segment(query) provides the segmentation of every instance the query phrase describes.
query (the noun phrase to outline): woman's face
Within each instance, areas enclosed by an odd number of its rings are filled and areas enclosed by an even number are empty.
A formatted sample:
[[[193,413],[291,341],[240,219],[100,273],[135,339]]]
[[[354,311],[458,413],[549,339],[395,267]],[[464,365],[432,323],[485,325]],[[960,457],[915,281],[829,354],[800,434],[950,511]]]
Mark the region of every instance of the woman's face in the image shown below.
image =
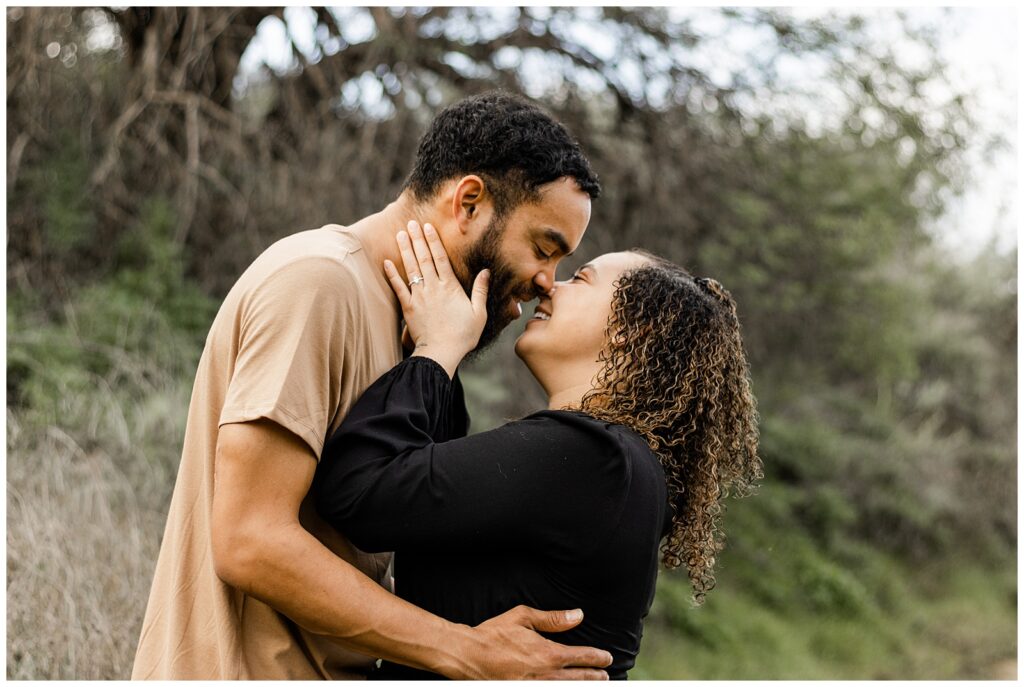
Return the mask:
[[[515,346],[516,353],[539,378],[540,368],[575,363],[588,366],[595,362],[604,346],[616,281],[623,272],[646,263],[647,259],[630,251],[605,254],[580,267],[569,280],[557,282],[548,297],[542,297]]]

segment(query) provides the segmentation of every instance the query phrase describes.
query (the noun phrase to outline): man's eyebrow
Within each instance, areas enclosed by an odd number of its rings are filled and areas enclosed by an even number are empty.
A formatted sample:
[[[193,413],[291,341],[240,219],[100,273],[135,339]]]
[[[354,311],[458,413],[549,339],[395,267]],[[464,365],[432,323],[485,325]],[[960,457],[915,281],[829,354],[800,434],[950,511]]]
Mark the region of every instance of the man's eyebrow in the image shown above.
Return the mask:
[[[562,233],[550,228],[545,228],[542,232],[545,238],[546,238],[555,244],[562,255],[566,257],[572,255],[574,251],[571,251],[567,241]]]

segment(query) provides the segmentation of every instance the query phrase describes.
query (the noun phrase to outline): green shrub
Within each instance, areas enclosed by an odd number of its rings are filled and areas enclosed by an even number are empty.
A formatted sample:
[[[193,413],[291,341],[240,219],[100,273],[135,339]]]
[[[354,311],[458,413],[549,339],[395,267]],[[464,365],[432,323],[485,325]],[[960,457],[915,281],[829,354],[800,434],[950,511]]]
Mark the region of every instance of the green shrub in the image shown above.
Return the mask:
[[[792,562],[795,574],[795,582],[800,591],[800,596],[810,610],[840,617],[855,617],[865,614],[872,605],[868,594],[863,585],[852,572],[819,555],[809,552],[805,552]]]
[[[8,297],[8,380],[9,403],[14,407],[52,419],[59,418],[69,398],[94,391],[98,384],[110,387],[131,386],[143,394],[161,379],[191,376],[208,327],[216,310],[216,303],[185,278],[180,253],[168,231],[173,222],[166,203],[154,202],[133,233],[132,248],[121,248],[134,259],[108,279],[76,288],[56,319],[51,319],[40,307],[40,295],[15,289]]]

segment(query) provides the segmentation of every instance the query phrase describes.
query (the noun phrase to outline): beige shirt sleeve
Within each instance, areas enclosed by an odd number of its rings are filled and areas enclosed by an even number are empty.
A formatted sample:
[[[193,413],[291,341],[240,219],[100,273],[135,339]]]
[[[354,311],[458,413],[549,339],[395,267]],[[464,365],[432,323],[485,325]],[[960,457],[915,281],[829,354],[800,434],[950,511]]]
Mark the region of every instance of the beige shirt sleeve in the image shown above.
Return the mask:
[[[340,402],[342,367],[345,363],[345,344],[354,305],[351,274],[337,261],[327,257],[312,256],[298,259],[281,266],[251,289],[242,301],[239,316],[237,355],[218,425],[266,418],[288,429],[308,444],[319,460],[330,422]]]

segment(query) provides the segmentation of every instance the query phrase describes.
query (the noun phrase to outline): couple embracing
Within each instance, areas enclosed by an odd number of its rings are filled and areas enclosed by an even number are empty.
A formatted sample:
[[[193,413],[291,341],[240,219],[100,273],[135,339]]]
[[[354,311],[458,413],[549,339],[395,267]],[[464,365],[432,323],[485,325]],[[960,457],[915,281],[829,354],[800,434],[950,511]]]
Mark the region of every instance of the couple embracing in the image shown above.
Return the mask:
[[[597,256],[565,281],[555,281],[555,266],[581,244],[600,185],[578,146],[562,125],[518,97],[495,92],[458,102],[438,115],[423,138],[405,189],[388,207],[347,227],[332,225],[287,236],[264,251],[240,277],[214,319],[196,375],[181,462],[133,670],[135,679],[352,679],[369,678],[624,679],[636,658],[659,567],[685,567],[698,600],[714,585],[720,502],[728,493],[746,492],[761,475],[755,409],[734,300],[720,284],[638,249]],[[546,409],[472,437],[457,368],[466,356],[483,349],[534,299],[538,300],[515,350],[550,398]]]

